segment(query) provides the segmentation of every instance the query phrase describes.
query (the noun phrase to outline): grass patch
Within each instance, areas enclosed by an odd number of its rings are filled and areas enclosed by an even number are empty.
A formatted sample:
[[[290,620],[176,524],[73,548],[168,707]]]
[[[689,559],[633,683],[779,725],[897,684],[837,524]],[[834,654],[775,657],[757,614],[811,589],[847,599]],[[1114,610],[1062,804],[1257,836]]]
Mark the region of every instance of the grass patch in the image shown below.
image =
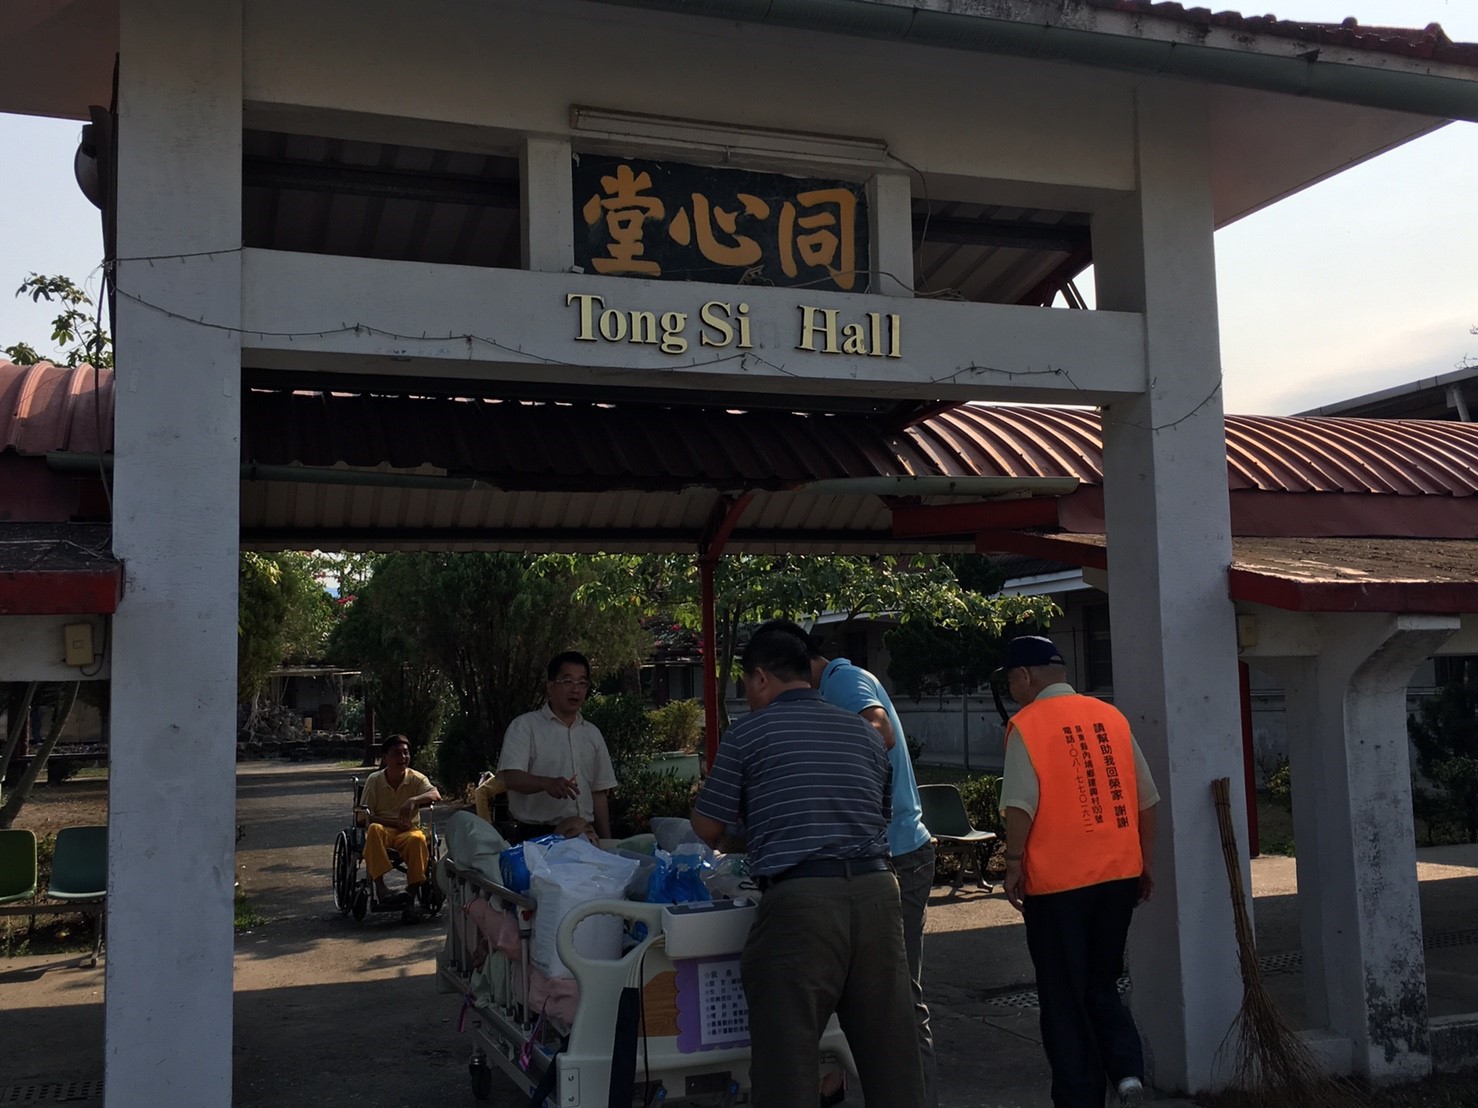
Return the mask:
[[[246,931],[267,924],[269,920],[255,909],[245,891],[238,888],[235,894],[233,907],[234,911],[234,929],[238,932]]]

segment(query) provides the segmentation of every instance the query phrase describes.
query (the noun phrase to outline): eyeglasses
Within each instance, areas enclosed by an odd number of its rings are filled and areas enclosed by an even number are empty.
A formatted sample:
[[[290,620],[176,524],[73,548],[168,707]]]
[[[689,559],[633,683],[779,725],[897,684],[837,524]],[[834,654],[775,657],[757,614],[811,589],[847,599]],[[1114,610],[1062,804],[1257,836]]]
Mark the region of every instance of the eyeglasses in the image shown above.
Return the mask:
[[[562,677],[551,682],[563,689],[588,689],[590,683],[587,679],[583,679],[566,677]]]

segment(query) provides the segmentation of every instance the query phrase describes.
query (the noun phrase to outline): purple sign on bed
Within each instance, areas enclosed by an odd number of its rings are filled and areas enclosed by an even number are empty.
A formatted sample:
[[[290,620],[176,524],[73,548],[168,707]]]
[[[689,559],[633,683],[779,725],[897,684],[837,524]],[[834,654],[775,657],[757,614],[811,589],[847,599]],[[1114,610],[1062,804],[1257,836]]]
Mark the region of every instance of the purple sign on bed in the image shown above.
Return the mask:
[[[750,1041],[747,1003],[741,980],[739,955],[675,960],[677,1001],[678,1050],[683,1053],[748,1046]]]

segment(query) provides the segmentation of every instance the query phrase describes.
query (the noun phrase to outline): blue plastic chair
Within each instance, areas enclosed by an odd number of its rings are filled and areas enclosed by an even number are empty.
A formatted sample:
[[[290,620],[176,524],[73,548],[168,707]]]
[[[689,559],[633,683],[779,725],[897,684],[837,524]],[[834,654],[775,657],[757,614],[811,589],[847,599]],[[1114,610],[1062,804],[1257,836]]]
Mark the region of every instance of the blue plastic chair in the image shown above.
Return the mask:
[[[106,896],[107,874],[107,826],[85,826],[64,829],[58,832],[47,894],[52,899],[76,903],[89,908],[94,920],[95,938],[91,964],[96,965],[100,953],[103,934],[103,906]]]

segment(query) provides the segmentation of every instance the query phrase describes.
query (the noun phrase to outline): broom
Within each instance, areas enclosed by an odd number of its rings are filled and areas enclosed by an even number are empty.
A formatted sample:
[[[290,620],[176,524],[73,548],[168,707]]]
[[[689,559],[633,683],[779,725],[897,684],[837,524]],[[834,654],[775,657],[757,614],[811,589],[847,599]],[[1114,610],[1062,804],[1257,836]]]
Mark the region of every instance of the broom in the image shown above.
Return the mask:
[[[1223,777],[1211,783],[1230,889],[1243,991],[1241,1006],[1217,1054],[1222,1063],[1231,1055],[1231,1087],[1250,1096],[1257,1105],[1285,1105],[1289,1108],[1351,1108],[1368,1102],[1350,1082],[1324,1073],[1311,1051],[1284,1019],[1264,984],[1249,914],[1231,812],[1229,778]]]

